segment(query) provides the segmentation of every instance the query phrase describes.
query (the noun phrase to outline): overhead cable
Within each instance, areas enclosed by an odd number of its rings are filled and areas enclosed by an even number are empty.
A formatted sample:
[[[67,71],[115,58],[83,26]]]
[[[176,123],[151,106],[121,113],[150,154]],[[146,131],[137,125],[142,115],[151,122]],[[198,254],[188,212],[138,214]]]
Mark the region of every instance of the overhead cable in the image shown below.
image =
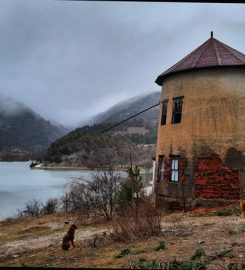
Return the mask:
[[[160,103],[159,101],[157,104],[153,105],[152,106],[147,108],[148,109],[144,109],[144,110],[137,113],[129,117],[122,121],[118,122],[118,123],[113,125],[108,128],[105,129],[99,132],[102,133],[100,134],[104,133],[108,132],[111,129],[129,120],[129,119],[133,119],[131,118],[135,117],[140,114],[145,112],[146,111],[147,111],[159,105]]]

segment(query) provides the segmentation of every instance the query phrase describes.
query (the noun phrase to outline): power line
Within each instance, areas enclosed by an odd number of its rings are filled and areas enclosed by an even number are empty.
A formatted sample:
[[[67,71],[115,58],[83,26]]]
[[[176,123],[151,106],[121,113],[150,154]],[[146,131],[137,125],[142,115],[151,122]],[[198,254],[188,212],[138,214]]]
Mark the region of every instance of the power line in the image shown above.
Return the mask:
[[[160,103],[159,101],[157,104],[153,105],[150,107],[148,107],[148,108],[133,115],[124,120],[119,122],[119,123],[112,125],[112,126],[101,131],[100,132],[101,134],[107,132],[111,129],[123,123],[136,116],[148,110],[149,110],[154,107],[158,106]]]

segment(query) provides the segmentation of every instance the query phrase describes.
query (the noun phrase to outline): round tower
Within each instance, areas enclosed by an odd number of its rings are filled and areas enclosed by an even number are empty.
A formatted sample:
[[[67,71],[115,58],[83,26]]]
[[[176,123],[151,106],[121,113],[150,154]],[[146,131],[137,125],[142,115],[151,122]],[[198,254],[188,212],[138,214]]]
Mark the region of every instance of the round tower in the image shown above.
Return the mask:
[[[156,152],[157,170],[155,181],[155,191],[157,203],[179,208],[180,207],[191,208],[198,205],[227,202],[240,199],[240,187],[242,192],[241,176],[245,165],[245,55],[219,41],[213,37],[212,31],[211,37],[204,43],[176,64],[157,77],[156,83],[162,87]]]

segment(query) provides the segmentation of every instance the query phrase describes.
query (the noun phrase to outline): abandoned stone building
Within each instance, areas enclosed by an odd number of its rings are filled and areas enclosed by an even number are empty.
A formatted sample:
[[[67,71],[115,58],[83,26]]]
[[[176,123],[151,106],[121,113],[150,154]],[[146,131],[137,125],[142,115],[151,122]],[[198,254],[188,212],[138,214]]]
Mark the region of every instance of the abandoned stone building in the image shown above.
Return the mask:
[[[213,37],[212,31],[211,37],[204,43],[173,66],[157,77],[156,83],[162,87],[156,153],[156,170],[154,187],[157,205],[191,208],[202,205],[210,205],[232,201],[240,200],[244,191],[241,186],[244,182],[245,150],[245,55],[219,41]]]

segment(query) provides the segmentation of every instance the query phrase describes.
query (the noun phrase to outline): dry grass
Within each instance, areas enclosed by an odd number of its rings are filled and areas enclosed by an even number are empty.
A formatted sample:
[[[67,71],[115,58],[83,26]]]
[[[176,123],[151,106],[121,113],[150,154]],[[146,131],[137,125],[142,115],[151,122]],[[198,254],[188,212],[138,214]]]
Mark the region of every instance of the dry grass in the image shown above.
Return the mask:
[[[46,231],[46,233],[49,229],[50,231],[50,227],[46,226],[31,226],[33,227],[29,227],[25,229],[18,232],[19,234],[28,233],[37,233],[42,231]]]
[[[161,234],[161,212],[157,211],[152,204],[148,201],[143,201],[143,200],[133,204],[122,213],[113,220],[112,224],[113,232],[113,236],[115,240],[125,242],[129,241],[133,241],[139,238],[144,238]]]
[[[5,256],[0,257],[0,266],[22,266],[43,267],[108,268],[120,268],[129,265],[129,257],[133,262],[141,259],[168,261],[175,259],[180,260],[186,260],[192,256],[199,247],[204,251],[207,257],[212,258],[208,263],[208,269],[215,270],[225,269],[231,263],[240,263],[245,262],[245,234],[244,230],[245,224],[245,220],[240,217],[190,217],[179,214],[171,214],[163,218],[162,228],[165,229],[161,235],[138,239],[130,243],[115,242],[108,236],[105,241],[96,247],[88,245],[84,245],[84,240],[75,235],[75,240],[76,248],[68,251],[61,250],[59,243],[48,246],[45,248],[28,250],[24,249],[18,252],[12,252]],[[62,216],[48,216],[50,217],[35,218],[18,222],[0,223],[1,240],[0,245],[0,254],[2,251],[3,243],[11,243],[20,236],[36,237],[37,233],[41,233],[47,235],[52,235],[58,228],[53,225],[62,224],[60,228],[61,235],[66,229],[64,222],[69,218]],[[77,230],[83,231],[87,229],[92,229],[95,231],[111,224],[109,223],[94,227],[81,227]],[[131,249],[131,253],[120,258],[114,258],[125,248]],[[155,250],[160,240],[165,242],[165,249]],[[178,233],[173,229],[179,226],[182,223],[182,233]],[[37,232],[38,228],[43,226],[43,229]],[[225,251],[231,250],[230,254]],[[228,233],[232,229],[232,234]],[[71,221],[73,217],[69,217]]]
[[[36,236],[40,236],[52,234],[54,231],[58,231],[60,230],[56,228],[53,230],[46,224],[58,222],[60,220],[60,216],[58,215],[46,215],[48,216],[44,216],[41,218],[36,217],[30,218],[26,218],[9,219],[0,222],[0,229],[1,233],[0,242],[0,246],[8,242],[18,240],[26,239],[31,238]]]

